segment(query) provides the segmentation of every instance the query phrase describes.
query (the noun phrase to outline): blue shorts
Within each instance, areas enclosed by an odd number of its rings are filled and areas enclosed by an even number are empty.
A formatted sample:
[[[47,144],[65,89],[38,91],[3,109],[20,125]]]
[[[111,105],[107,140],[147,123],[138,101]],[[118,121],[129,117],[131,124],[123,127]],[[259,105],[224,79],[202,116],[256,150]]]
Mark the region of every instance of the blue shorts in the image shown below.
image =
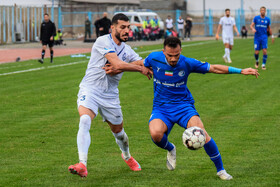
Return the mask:
[[[268,41],[267,37],[265,38],[254,38],[254,46],[255,50],[259,50],[258,51],[262,49],[267,49],[268,44],[267,46]]]
[[[187,128],[188,120],[189,122],[190,118],[196,115],[199,116],[199,115],[194,106],[194,104],[188,103],[184,103],[182,104],[169,104],[163,107],[154,107],[150,118],[149,123],[154,119],[160,119],[167,125],[168,131],[166,132],[167,136],[171,131],[175,123],[177,123],[177,124],[185,129]]]

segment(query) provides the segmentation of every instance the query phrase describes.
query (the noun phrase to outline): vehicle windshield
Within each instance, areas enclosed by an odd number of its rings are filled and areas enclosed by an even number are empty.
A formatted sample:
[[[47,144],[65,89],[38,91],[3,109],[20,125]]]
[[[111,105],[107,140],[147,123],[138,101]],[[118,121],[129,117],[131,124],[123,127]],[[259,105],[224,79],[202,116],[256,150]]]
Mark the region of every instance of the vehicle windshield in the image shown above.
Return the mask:
[[[148,16],[149,18],[149,20],[151,20],[155,18],[155,16],[153,15]],[[147,16],[141,16],[142,21],[146,20]],[[159,18],[158,17],[158,19],[159,19]]]

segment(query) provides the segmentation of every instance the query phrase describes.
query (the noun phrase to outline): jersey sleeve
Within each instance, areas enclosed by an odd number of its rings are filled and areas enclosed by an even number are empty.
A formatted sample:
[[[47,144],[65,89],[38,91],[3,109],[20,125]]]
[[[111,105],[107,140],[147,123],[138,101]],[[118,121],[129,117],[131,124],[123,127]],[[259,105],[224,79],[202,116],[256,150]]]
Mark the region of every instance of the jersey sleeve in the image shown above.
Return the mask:
[[[269,17],[268,20],[268,26],[270,26],[271,22]]]
[[[142,59],[142,57],[141,57],[132,49],[131,48],[129,45],[130,50],[129,48],[130,53],[129,57],[130,56],[129,62],[137,61]]]
[[[189,62],[189,63],[191,67],[191,72],[198,73],[200,73],[204,74],[209,72],[210,68],[210,64],[207,62],[202,62],[198,60],[194,59],[190,59]]]
[[[223,18],[220,18],[219,25],[222,25],[223,23]]]
[[[145,67],[152,67],[151,63],[151,59],[150,56],[152,55],[150,55],[144,59],[144,63],[143,61]]]
[[[104,56],[108,53],[114,53],[116,52],[114,48],[112,46],[109,39],[105,38],[107,39],[105,41],[103,37],[102,39],[102,41],[99,37],[94,44],[94,46],[97,51]]]
[[[257,18],[256,16],[255,16],[252,22],[255,24],[256,24]]]
[[[233,24],[234,25],[236,25],[235,18],[232,18]]]

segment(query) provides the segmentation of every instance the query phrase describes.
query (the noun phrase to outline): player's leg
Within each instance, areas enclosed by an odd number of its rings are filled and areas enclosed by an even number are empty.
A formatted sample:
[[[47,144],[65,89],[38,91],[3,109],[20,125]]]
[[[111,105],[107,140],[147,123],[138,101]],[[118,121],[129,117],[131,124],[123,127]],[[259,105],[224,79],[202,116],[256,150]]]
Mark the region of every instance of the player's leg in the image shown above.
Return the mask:
[[[149,129],[151,136],[153,142],[159,147],[168,151],[167,156],[167,168],[170,170],[174,170],[176,166],[176,148],[174,144],[173,144],[168,141],[168,135],[171,130],[173,126],[168,120],[160,114],[154,113],[152,113],[149,124]]]
[[[98,113],[98,106],[97,104],[88,92],[82,89],[79,92],[77,102],[78,107],[78,111],[80,116],[79,128],[77,136],[77,143],[79,159],[79,163],[69,166],[68,170],[73,174],[77,174],[82,177],[86,177],[87,175],[87,170],[86,165],[87,167],[88,152],[91,141],[90,133],[89,131],[91,126],[92,118],[93,120]]]
[[[139,163],[131,156],[129,149],[129,142],[128,137],[126,133],[123,128],[123,117],[120,105],[118,104],[109,104],[112,103],[119,103],[119,98],[115,98],[115,99],[103,101],[107,103],[106,107],[101,105],[99,110],[104,122],[105,121],[106,121],[110,127],[113,134],[115,138],[115,140],[120,149],[122,153],[122,157],[123,159],[130,168],[131,170],[136,171],[140,171],[141,167]],[[110,105],[110,107],[107,106]]]
[[[187,128],[194,126],[197,126],[201,128],[205,132],[206,138],[206,142],[204,146],[204,148],[206,152],[209,156],[212,161],[215,165],[217,170],[217,175],[223,180],[231,180],[232,178],[232,176],[227,173],[224,168],[221,156],[217,146],[213,138],[210,137],[206,131],[202,122],[198,115],[194,115],[196,116],[192,116],[188,122]]]
[[[255,51],[254,56],[256,61],[255,64],[255,68],[258,68],[259,66],[259,52],[261,48],[261,44],[259,40],[259,39],[254,38],[254,47]]]
[[[52,41],[51,40],[49,44],[50,52],[50,62],[53,63],[53,54],[54,56],[53,46],[54,42]]]
[[[43,63],[44,61],[45,52],[47,47],[47,46],[42,40],[42,46],[41,59],[38,60],[38,62]]]
[[[229,47],[229,43],[228,38],[224,37],[223,36],[223,41],[225,48],[225,55],[224,53],[223,58],[226,64],[228,61]]]
[[[265,49],[267,48],[263,49],[263,56],[262,69],[265,70],[266,70],[266,66],[267,56],[267,49]]]
[[[233,47],[234,41],[233,42],[233,37],[230,37],[229,40],[229,45],[228,58],[228,63],[232,63],[232,61],[230,57],[230,54]]]

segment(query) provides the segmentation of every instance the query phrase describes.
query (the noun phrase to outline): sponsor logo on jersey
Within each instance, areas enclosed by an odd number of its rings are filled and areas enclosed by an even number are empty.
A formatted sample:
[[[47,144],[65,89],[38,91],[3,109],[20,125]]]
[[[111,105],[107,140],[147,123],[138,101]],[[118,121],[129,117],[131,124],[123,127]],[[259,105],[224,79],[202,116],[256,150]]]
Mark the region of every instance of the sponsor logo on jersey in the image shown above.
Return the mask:
[[[165,71],[165,75],[168,76],[173,76],[173,72],[171,71]]]
[[[161,71],[160,70],[159,66],[158,68],[157,66],[157,72]]]
[[[181,77],[183,77],[185,75],[185,71],[183,70],[182,70],[177,74]]]
[[[122,57],[122,60],[125,61],[126,59],[126,53],[124,53]]]

